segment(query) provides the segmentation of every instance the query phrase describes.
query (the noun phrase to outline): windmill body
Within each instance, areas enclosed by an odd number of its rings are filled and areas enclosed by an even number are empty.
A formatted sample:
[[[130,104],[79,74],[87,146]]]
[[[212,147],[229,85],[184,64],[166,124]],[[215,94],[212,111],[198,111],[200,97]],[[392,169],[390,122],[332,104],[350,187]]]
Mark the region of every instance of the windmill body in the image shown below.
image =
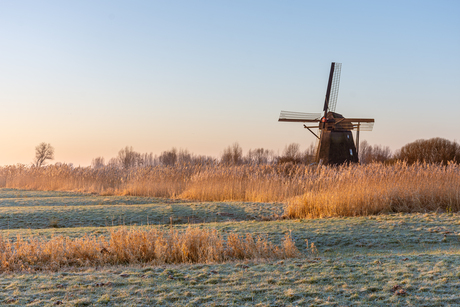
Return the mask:
[[[334,112],[328,112],[325,123],[320,123],[321,134],[316,156],[316,162],[326,164],[341,164],[349,162],[358,162],[358,157],[355,144],[354,144],[352,132],[346,126],[344,127],[339,124],[335,124],[334,122],[340,119],[344,119],[342,115]]]
[[[302,122],[310,125],[303,125],[307,129],[319,139],[317,151],[315,159],[317,163],[336,165],[346,163],[355,163],[359,162],[358,158],[359,144],[359,131],[371,131],[374,123],[374,119],[366,118],[346,118],[340,114],[335,112],[340,78],[341,64],[332,62],[331,67],[325,101],[323,111],[323,116],[319,113],[310,113],[281,111],[279,121],[296,122]],[[354,141],[352,131],[357,131],[356,136],[356,146]],[[319,136],[310,129],[319,129]]]

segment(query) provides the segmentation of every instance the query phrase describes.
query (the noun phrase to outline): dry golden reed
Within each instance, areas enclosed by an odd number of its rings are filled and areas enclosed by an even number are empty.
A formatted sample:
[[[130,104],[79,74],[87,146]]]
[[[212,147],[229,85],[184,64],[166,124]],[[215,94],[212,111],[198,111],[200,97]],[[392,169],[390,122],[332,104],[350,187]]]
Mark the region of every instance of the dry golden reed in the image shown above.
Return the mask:
[[[276,246],[264,237],[259,236],[255,238],[250,234],[243,236],[231,233],[226,239],[215,230],[209,230],[190,227],[183,231],[174,230],[164,231],[156,229],[123,228],[112,230],[108,239],[103,236],[98,237],[85,235],[81,238],[72,238],[61,236],[53,237],[49,240],[32,236],[27,239],[18,236],[16,240],[0,237],[0,271],[47,270],[58,270],[64,267],[87,266],[98,266],[124,264],[149,264],[154,265],[188,263],[214,263],[242,259],[281,259],[301,256],[289,234],[285,236],[280,246]]]
[[[460,167],[456,164],[451,164],[444,166],[437,164],[421,164],[407,165],[403,162],[394,165],[372,164],[364,166],[354,166],[340,167],[334,172],[330,169],[324,171],[318,179],[314,187],[300,196],[290,199],[287,203],[286,214],[292,218],[315,218],[341,216],[359,216],[393,212],[417,212],[440,211],[460,212]]]
[[[337,167],[284,164],[278,165],[189,165],[142,167],[125,170],[108,167],[97,169],[79,167],[75,168],[67,165],[52,165],[40,168],[28,167],[23,165],[0,167],[0,187],[33,189],[38,190],[62,190],[90,192],[106,195],[113,194],[178,198],[207,201],[287,202],[286,215],[292,218],[369,215],[385,212],[422,212],[439,210],[446,211],[460,211],[460,165],[452,163],[444,166],[436,164],[412,164],[398,163],[391,165],[374,163],[366,165],[348,165]]]

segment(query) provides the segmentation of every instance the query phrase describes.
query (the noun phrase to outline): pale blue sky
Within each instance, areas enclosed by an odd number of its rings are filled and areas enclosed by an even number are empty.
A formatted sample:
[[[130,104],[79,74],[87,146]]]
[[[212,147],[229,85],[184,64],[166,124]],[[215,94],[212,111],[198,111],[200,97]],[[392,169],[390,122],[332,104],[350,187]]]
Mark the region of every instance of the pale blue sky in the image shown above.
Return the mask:
[[[160,153],[173,147],[188,148],[191,152],[217,156],[230,144],[238,141],[246,153],[248,149],[262,147],[281,152],[286,144],[297,142],[305,149],[316,139],[298,123],[277,123],[280,110],[320,112],[324,101],[330,62],[342,62],[342,72],[337,111],[347,117],[373,117],[376,121],[373,132],[363,132],[360,136],[371,144],[389,145],[392,151],[419,138],[441,137],[459,141],[460,87],[460,1],[73,1],[0,1],[0,101],[1,105],[0,138],[1,142],[0,165],[32,162],[36,144],[44,141],[56,147],[56,161],[87,165],[97,156],[112,157],[124,146],[133,146],[136,151]]]

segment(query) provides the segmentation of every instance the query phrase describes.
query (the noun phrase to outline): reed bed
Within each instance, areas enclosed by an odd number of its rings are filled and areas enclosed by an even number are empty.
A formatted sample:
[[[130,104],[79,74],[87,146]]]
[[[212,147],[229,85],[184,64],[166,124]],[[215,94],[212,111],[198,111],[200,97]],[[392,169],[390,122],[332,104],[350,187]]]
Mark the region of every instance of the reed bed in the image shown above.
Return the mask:
[[[338,167],[285,164],[277,165],[186,165],[145,167],[129,169],[123,169],[107,167],[99,169],[54,165],[38,168],[21,165],[0,167],[0,187],[42,190],[61,190],[89,192],[107,195],[111,194],[162,197],[207,201],[286,202],[285,216],[292,218],[309,218],[339,216],[356,216],[392,212],[460,211],[460,165],[452,163],[445,165],[420,163],[409,165],[401,162],[390,165],[376,163],[364,165],[347,165]]]
[[[291,218],[313,218],[347,216],[361,216],[395,212],[427,212],[431,211],[452,212],[460,212],[460,167],[456,164],[451,164],[444,166],[437,164],[421,164],[407,165],[403,162],[394,165],[372,164],[364,166],[354,166],[340,167],[334,172],[327,170],[322,174],[314,188],[300,196],[287,200],[286,215]]]
[[[219,263],[232,260],[255,259],[281,259],[297,257],[301,255],[290,235],[286,235],[279,246],[272,243],[262,236],[254,237],[250,234],[244,236],[236,234],[229,234],[226,239],[215,230],[209,230],[190,227],[183,231],[174,230],[164,231],[153,228],[149,229],[130,228],[125,227],[110,232],[109,238],[84,235],[80,238],[72,238],[61,236],[57,236],[47,240],[36,236],[32,236],[26,239],[19,237],[14,240],[0,237],[0,272],[15,271],[57,270],[67,267],[139,264],[147,263],[153,265],[189,263]]]

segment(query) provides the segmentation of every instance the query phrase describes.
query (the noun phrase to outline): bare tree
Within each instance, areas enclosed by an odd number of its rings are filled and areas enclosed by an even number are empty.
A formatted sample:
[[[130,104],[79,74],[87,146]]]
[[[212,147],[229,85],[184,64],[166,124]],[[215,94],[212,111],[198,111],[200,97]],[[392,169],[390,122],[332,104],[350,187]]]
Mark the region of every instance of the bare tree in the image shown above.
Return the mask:
[[[373,148],[373,154],[372,161],[377,162],[384,162],[390,160],[392,157],[392,153],[389,147],[388,146],[374,145]]]
[[[105,162],[104,157],[97,157],[93,159],[91,164],[92,168],[97,169],[103,168],[105,166]]]
[[[111,168],[119,168],[120,166],[120,162],[118,158],[114,157],[113,157],[108,161],[107,166]]]
[[[269,149],[259,148],[255,148],[257,149],[249,150],[247,155],[245,159],[248,163],[257,164],[266,164],[270,162],[273,156],[273,151],[267,150]]]
[[[39,167],[46,164],[46,160],[53,160],[54,158],[54,148],[48,143],[43,142],[36,146],[35,149],[35,158],[33,164],[37,167]]]
[[[178,153],[177,162],[181,164],[191,164],[193,159],[192,154],[186,149],[180,149]]]
[[[366,164],[371,162],[370,160],[372,153],[372,146],[370,146],[366,140],[364,140],[360,142],[359,146],[359,150],[358,154],[360,163],[362,164]]]
[[[214,158],[210,156],[202,155],[192,156],[192,161],[191,163],[195,165],[216,165],[218,161]]]
[[[300,144],[296,143],[292,143],[288,145],[286,145],[286,146],[283,153],[283,156],[294,160],[299,159],[301,154],[300,151]]]
[[[316,153],[316,149],[314,144],[312,142],[308,148],[307,148],[303,154],[302,158],[302,162],[306,164],[310,164],[315,162]]]
[[[359,160],[361,164],[366,164],[374,162],[384,162],[390,160],[392,157],[392,152],[388,146],[376,145],[370,146],[366,140],[365,140],[360,143],[359,152]]]
[[[140,154],[134,151],[132,147],[126,146],[125,148],[120,150],[118,154],[118,159],[121,166],[126,169],[140,165],[142,165],[141,156]]]
[[[300,150],[300,144],[296,143],[292,143],[288,145],[286,145],[286,146],[281,157],[278,158],[278,163],[286,163],[290,162],[293,163],[297,163],[301,162],[302,154]]]
[[[239,144],[237,142],[232,145],[226,148],[223,153],[221,157],[221,163],[226,164],[232,164],[237,165],[242,163],[243,157],[243,151]]]
[[[141,154],[141,161],[143,161],[143,166],[154,166],[156,162],[155,161],[156,157],[152,154],[154,153],[143,153],[145,154]]]
[[[159,157],[159,159],[160,163],[166,166],[173,166],[176,164],[178,156],[177,153],[177,149],[173,147],[170,151],[164,151]]]

